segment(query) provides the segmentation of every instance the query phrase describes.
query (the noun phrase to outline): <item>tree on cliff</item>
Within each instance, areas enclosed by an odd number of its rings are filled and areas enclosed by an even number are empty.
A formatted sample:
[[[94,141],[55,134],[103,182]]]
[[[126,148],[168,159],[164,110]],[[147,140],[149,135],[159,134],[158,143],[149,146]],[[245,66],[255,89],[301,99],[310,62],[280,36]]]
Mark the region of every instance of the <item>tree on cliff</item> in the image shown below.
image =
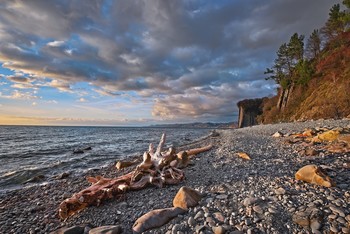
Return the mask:
[[[277,52],[277,57],[274,64],[272,68],[269,68],[264,72],[270,76],[265,79],[272,79],[284,89],[288,89],[292,85],[295,80],[293,72],[294,72],[295,68],[300,61],[303,60],[304,48],[304,35],[298,35],[298,33],[294,33],[290,39],[289,43],[283,43]]]
[[[346,8],[346,9],[343,14],[343,20],[345,27],[345,29],[346,31],[350,29],[350,0],[345,0],[342,2],[343,4]]]
[[[344,32],[346,24],[345,19],[346,21],[346,16],[347,14],[343,11],[340,10],[340,4],[336,4],[330,9],[329,16],[329,17],[325,25],[322,29],[322,32],[328,40],[332,40],[337,37],[340,33]],[[348,4],[348,1],[344,1],[343,3]]]
[[[318,29],[315,29],[310,36],[307,42],[306,47],[306,54],[309,59],[317,58],[321,51],[321,37],[320,33]]]

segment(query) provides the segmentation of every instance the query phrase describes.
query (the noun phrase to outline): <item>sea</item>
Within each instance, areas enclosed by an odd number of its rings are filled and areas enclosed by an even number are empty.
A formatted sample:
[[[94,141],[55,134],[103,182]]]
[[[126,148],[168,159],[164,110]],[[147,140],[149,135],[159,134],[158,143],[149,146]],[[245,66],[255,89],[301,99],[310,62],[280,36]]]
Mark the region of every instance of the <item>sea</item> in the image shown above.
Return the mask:
[[[150,143],[157,145],[163,132],[167,137],[165,147],[175,146],[180,146],[204,137],[210,134],[211,129],[171,128],[131,127],[80,127],[34,126],[0,126],[0,193],[10,190],[17,189],[26,186],[31,186],[42,181],[33,181],[33,178],[43,178],[43,182],[49,178],[53,178],[63,173],[76,174],[83,173],[89,170],[103,168],[117,161],[140,155],[147,150]],[[89,149],[81,153],[73,153],[80,149]]]

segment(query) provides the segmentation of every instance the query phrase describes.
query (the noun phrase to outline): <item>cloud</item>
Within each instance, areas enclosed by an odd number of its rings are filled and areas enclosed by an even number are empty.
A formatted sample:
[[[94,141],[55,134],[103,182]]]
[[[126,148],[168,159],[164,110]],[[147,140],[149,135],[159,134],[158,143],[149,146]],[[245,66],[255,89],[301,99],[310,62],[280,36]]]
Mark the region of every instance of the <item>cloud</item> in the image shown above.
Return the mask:
[[[154,101],[153,115],[168,118],[192,116],[205,119],[216,115],[220,117],[231,116],[237,112],[235,102],[244,98],[272,94],[272,83],[264,83],[263,71],[273,63],[276,49],[295,32],[306,34],[322,26],[328,15],[328,8],[339,1],[319,0],[304,1],[300,0],[236,1],[165,1],[161,0],[121,1],[66,1],[54,0],[49,2],[45,0],[29,1],[18,0],[0,2],[0,61],[3,67],[20,74],[7,77],[12,83],[12,89],[25,89],[51,87],[70,94],[76,92],[74,85],[80,83],[89,84],[87,88],[105,97],[116,98],[122,93],[132,93],[134,98],[148,97]]]
[[[37,96],[30,92],[21,92],[17,90],[15,90],[9,95],[4,95],[4,94],[0,92],[0,98],[12,99],[16,99],[29,100],[39,99],[40,97]]]
[[[63,41],[54,41],[47,43],[48,46],[55,47],[59,47],[63,45],[64,45],[65,42]]]
[[[57,80],[52,80],[52,81],[43,85],[43,86],[47,86],[51,87],[56,88],[61,91],[64,92],[69,92],[67,93],[73,92],[71,88],[71,86],[68,82]]]

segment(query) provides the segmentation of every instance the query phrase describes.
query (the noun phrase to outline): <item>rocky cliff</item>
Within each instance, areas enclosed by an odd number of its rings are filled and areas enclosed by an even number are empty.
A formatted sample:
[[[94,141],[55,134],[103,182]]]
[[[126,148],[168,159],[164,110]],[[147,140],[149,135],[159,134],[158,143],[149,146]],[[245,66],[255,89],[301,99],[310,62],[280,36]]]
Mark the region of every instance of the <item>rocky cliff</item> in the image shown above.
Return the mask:
[[[297,84],[287,91],[279,88],[277,96],[265,100],[263,104],[263,114],[258,117],[258,121],[264,123],[271,123],[285,121],[296,121],[312,119],[317,119],[342,118],[350,115],[350,97],[349,93],[350,89],[350,31],[338,37],[329,47],[324,49],[322,53],[317,59],[313,61],[313,65],[315,72],[310,81],[305,84]]]
[[[238,126],[240,128],[250,126],[258,124],[257,123],[256,117],[262,114],[262,110],[263,98],[259,98],[255,99],[246,99],[238,102],[237,105],[239,109]]]

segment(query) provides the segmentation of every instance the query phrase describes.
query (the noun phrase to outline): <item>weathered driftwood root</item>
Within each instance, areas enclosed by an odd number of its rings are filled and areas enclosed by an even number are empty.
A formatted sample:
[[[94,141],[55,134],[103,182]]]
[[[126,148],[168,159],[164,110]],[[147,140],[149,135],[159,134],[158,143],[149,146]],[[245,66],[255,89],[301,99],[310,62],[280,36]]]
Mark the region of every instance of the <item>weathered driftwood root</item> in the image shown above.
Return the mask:
[[[90,205],[95,205],[97,206],[104,200],[119,196],[128,190],[136,190],[141,189],[149,185],[154,185],[161,188],[164,184],[176,184],[180,182],[185,178],[184,173],[180,168],[186,167],[191,156],[211,149],[211,145],[201,148],[193,149],[186,151],[182,151],[177,154],[174,148],[170,148],[167,152],[162,152],[162,149],[165,143],[165,134],[163,134],[159,144],[155,152],[153,145],[150,144],[148,152],[145,152],[143,156],[143,161],[131,172],[116,178],[109,179],[99,176],[95,178],[89,176],[88,181],[93,184],[89,187],[73,195],[72,197],[65,200],[59,205],[59,215],[61,219],[65,219],[71,216]]]

